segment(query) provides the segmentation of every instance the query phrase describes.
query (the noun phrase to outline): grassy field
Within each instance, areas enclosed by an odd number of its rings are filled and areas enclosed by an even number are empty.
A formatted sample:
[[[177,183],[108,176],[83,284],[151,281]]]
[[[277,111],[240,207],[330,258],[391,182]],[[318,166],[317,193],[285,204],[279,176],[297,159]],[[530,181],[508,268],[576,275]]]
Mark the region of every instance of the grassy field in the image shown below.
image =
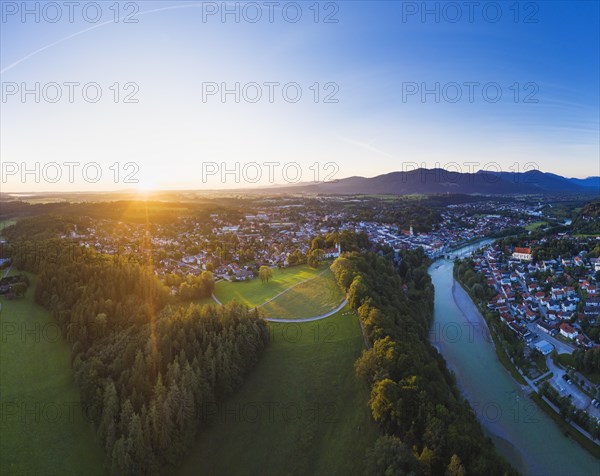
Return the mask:
[[[356,317],[346,308],[327,319],[310,323],[270,324],[271,342],[263,357],[241,389],[231,399],[206,413],[214,414],[213,423],[202,432],[190,456],[184,461],[179,473],[183,475],[260,475],[265,473],[287,475],[332,475],[363,474],[362,464],[366,449],[371,446],[379,432],[371,419],[367,405],[369,394],[366,384],[355,377],[353,366],[363,347],[361,332]]]
[[[57,328],[48,312],[32,301],[34,279],[31,275],[32,283],[25,298],[10,301],[0,297],[2,308],[0,315],[0,368],[1,404],[0,475],[103,475],[103,452],[97,441],[93,430],[80,409],[79,394],[74,382],[70,361],[70,346],[61,339]]]
[[[288,318],[290,319],[317,316],[325,313],[335,308],[341,303],[344,298],[344,293],[339,287],[331,270],[327,269],[324,273],[310,280],[295,286],[280,296],[264,305],[260,308],[266,317],[283,318]]]
[[[525,229],[528,231],[532,231],[538,228],[546,226],[549,223],[545,221],[536,221],[525,226]]]
[[[216,284],[215,296],[224,304],[234,300],[252,307],[260,305],[292,286],[317,275],[327,269],[328,264],[325,264],[316,269],[310,267],[306,265],[296,266],[280,270],[274,268],[272,279],[267,283],[262,283],[260,279],[256,278],[250,281],[236,282],[223,281]]]

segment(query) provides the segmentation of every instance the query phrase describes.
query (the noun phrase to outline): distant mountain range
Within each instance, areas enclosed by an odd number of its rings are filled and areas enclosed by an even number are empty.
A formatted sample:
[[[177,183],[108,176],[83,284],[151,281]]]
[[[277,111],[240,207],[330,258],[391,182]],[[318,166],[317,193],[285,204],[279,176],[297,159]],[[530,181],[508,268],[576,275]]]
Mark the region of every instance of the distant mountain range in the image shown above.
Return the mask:
[[[302,183],[294,185],[278,187],[278,191],[329,194],[390,194],[394,195],[417,194],[444,194],[449,193],[472,194],[528,194],[551,193],[600,193],[600,176],[590,177],[585,179],[567,178],[555,174],[536,171],[531,171],[522,173],[481,171],[474,173],[461,173],[439,169],[418,169],[407,172],[393,172],[369,178],[355,176],[330,182],[316,183]]]

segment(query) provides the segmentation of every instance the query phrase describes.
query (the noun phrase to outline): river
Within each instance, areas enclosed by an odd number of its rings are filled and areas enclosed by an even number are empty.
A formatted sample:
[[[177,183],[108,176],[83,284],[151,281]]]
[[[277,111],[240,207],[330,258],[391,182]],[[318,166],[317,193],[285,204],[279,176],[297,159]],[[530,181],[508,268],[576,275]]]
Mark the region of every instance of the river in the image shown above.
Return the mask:
[[[522,473],[528,475],[574,475],[600,475],[600,461],[564,434],[552,419],[543,412],[527,395],[527,389],[516,382],[498,360],[484,320],[467,294],[453,278],[453,259],[441,259],[434,262],[429,269],[435,288],[435,304],[434,323],[431,335],[432,344],[442,353],[450,369],[455,373],[460,390],[470,403],[487,433],[492,439],[498,451]],[[452,253],[452,258],[469,254],[475,247],[493,241],[486,240],[477,244],[459,249]]]

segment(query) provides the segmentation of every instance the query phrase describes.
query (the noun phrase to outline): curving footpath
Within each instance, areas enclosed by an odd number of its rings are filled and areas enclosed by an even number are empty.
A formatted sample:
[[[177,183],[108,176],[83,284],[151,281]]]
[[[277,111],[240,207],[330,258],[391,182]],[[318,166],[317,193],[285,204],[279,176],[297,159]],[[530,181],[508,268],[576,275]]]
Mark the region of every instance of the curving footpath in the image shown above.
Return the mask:
[[[287,323],[295,323],[310,322],[319,320],[324,319],[340,311],[347,303],[347,299],[344,299],[341,304],[334,309],[322,315],[305,318],[300,318],[296,319],[292,318],[264,318],[264,320],[272,322]]]
[[[300,318],[296,319],[292,318],[263,318],[267,321],[284,323],[289,322],[294,322],[298,323],[305,322],[310,322],[319,320],[327,318],[341,310],[347,303],[347,299],[344,299],[341,304],[334,309],[324,314],[316,316],[305,318]],[[213,293],[211,298],[219,305],[223,305]],[[267,302],[255,307],[258,308],[265,304]],[[273,299],[270,299],[268,302]]]

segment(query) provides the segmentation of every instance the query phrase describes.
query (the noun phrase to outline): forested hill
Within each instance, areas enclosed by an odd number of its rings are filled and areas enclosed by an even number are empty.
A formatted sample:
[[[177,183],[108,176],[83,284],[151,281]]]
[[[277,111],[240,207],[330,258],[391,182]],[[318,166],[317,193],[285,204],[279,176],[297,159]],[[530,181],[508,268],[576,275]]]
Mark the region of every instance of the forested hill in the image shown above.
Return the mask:
[[[403,252],[400,273],[396,272],[390,262],[374,254],[353,254],[338,258],[333,265],[335,275],[340,285],[347,290],[349,302],[358,315],[371,345],[356,362],[356,372],[369,383],[371,390],[370,407],[372,415],[385,433],[368,452],[367,465],[372,475],[392,474],[438,475],[442,474],[495,475],[516,474],[515,470],[504,460],[496,454],[491,440],[485,436],[471,408],[460,394],[452,374],[448,371],[441,355],[429,344],[428,334],[433,318],[433,304],[434,290],[427,270],[428,260],[420,249],[414,252]]]
[[[85,414],[93,423],[105,452],[107,469],[114,475],[171,474],[206,419],[208,410],[218,405],[242,383],[246,374],[253,368],[268,341],[266,324],[256,313],[236,304],[221,307],[207,306],[167,307],[168,290],[153,274],[149,268],[120,259],[107,259],[92,251],[83,250],[76,260],[68,248],[51,248],[45,240],[33,244],[36,250],[54,249],[56,253],[20,253],[14,265],[39,274],[35,296],[37,302],[50,310],[72,347],[73,365]],[[10,230],[13,243],[35,235],[31,221],[27,223],[27,235],[19,236],[19,225]]]
[[[581,211],[577,215],[573,223],[573,228],[576,233],[589,234],[600,234],[600,199],[598,199],[588,203],[582,207]]]

